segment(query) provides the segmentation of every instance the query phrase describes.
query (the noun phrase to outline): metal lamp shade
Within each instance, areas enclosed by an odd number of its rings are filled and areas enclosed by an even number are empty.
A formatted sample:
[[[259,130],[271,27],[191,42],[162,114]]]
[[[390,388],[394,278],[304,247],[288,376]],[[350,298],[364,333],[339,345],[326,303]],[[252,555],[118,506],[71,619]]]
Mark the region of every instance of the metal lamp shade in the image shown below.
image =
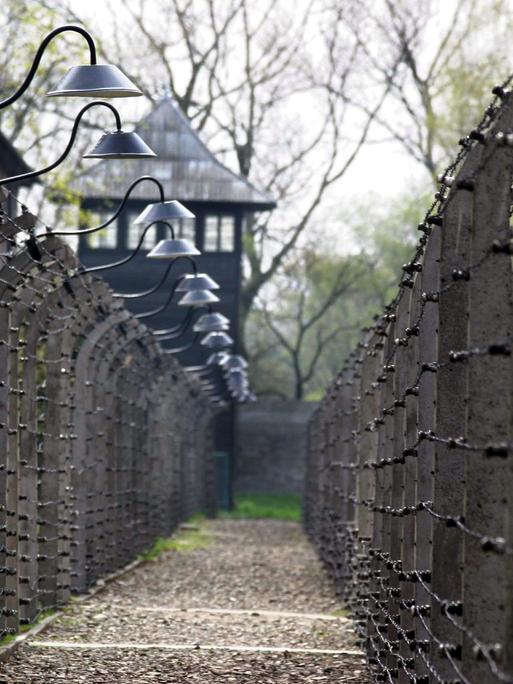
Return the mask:
[[[229,355],[225,352],[216,352],[218,353],[211,354],[208,358],[205,365],[208,366],[206,367],[211,366],[220,365],[223,359]]]
[[[224,359],[222,363],[222,367],[225,372],[230,372],[234,370],[244,369],[248,367],[248,363],[242,356],[238,355],[229,355]]]
[[[142,92],[114,65],[108,64],[96,64],[94,65],[83,65],[71,67],[55,89],[46,94],[50,97],[65,96],[74,96],[107,98],[141,96]]]
[[[219,302],[219,298],[208,290],[192,290],[194,291],[187,292],[178,303],[179,306],[186,307],[198,307]]]
[[[176,290],[178,292],[188,292],[194,290],[215,290],[220,289],[220,285],[206,273],[199,273],[195,274],[186,274]]]
[[[230,393],[233,395],[240,401],[245,394],[248,390],[248,387],[238,387],[230,390]]]
[[[183,239],[165,239],[158,242],[156,246],[147,254],[147,258],[152,259],[174,259],[186,256],[196,256],[200,254],[199,250],[187,240]]]
[[[229,371],[225,371],[225,376],[228,383],[230,382],[237,381],[242,378],[247,379],[247,374],[245,369],[233,369]]]
[[[245,369],[233,369],[225,372],[226,377],[228,382],[231,381],[237,380],[241,378],[247,378],[247,374]]]
[[[138,217],[134,220],[134,224],[143,224],[148,225],[160,221],[171,221],[179,219],[194,219],[195,215],[191,212],[177,200],[168,201],[148,204]]]
[[[231,336],[224,332],[209,332],[201,341],[201,345],[202,345],[212,350],[221,350],[231,346],[234,342]]]
[[[249,384],[248,379],[244,376],[240,376],[236,377],[231,377],[227,380],[227,384],[228,388],[232,391],[237,392],[247,391],[249,388]]]
[[[115,159],[142,158],[155,157],[157,156],[145,142],[140,137],[136,132],[130,132],[117,131],[110,133],[105,133],[98,142],[83,158]]]
[[[206,332],[225,331],[229,329],[230,321],[227,317],[219,313],[215,312],[211,313],[203,314],[196,322],[193,328],[194,332]]]

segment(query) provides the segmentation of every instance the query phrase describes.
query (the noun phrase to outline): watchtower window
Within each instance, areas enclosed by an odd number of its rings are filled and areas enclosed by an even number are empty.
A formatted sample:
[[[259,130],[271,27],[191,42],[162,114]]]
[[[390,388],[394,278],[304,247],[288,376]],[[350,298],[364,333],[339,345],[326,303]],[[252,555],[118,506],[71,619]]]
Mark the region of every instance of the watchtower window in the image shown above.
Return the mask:
[[[176,237],[186,239],[195,244],[195,221],[191,219],[181,219],[172,222]]]
[[[134,250],[138,245],[141,237],[145,229],[145,226],[137,225],[132,222],[128,222],[127,247],[130,250]],[[157,238],[157,225],[153,225],[147,231],[141,246],[141,250],[150,250],[155,246]]]
[[[154,175],[162,181],[171,180],[172,176],[173,167],[171,162],[167,161],[153,161],[153,171]],[[176,147],[176,143],[172,143],[168,142],[168,133],[166,133],[166,141],[167,149],[172,149]],[[159,133],[155,137],[157,138],[153,143],[155,147],[159,146],[161,143],[161,134]]]
[[[230,252],[234,251],[235,233],[235,224],[234,217],[228,215],[222,216],[212,215],[205,218],[205,230],[204,251],[209,252]]]
[[[116,220],[103,229],[87,235],[87,246],[92,249],[98,248],[107,249],[115,249],[117,245],[117,222]],[[107,212],[87,211],[87,225],[83,227],[94,227],[100,225],[108,220],[112,213]]]

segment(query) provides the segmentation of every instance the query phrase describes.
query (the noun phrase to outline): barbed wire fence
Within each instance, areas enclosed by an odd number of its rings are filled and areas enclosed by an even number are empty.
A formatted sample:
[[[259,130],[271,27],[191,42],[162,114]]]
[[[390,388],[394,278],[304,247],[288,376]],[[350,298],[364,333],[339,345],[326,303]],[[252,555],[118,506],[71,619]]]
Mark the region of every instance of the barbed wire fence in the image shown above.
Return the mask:
[[[0,524],[0,638],[17,633],[20,627],[34,622],[42,612],[66,602],[72,592],[84,592],[100,579],[122,568],[151,546],[157,537],[168,536],[178,523],[198,511],[215,513],[215,477],[211,439],[212,409],[198,382],[185,372],[171,355],[163,353],[152,334],[120,304],[104,282],[82,273],[75,255],[65,243],[53,235],[36,242],[29,238],[38,219],[20,204],[16,217],[7,214],[7,198],[16,199],[9,191],[0,191]]]
[[[439,191],[419,228],[421,235],[412,260],[404,266],[397,296],[365,335],[327,391],[311,422],[304,515],[306,529],[356,618],[374,682],[489,684],[513,682],[513,389],[512,342],[513,330],[512,265],[513,95],[507,91],[512,77],[493,90],[495,97],[478,126],[460,141],[460,153],[441,177]]]

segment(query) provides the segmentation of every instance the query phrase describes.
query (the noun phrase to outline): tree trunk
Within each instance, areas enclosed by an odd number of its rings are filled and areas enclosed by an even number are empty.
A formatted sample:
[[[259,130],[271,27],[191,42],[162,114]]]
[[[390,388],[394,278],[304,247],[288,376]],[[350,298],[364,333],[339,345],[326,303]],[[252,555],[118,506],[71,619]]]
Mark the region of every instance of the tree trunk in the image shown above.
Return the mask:
[[[304,395],[304,387],[303,378],[301,372],[300,364],[298,354],[295,354],[293,360],[294,382],[294,398],[299,401],[303,399]]]

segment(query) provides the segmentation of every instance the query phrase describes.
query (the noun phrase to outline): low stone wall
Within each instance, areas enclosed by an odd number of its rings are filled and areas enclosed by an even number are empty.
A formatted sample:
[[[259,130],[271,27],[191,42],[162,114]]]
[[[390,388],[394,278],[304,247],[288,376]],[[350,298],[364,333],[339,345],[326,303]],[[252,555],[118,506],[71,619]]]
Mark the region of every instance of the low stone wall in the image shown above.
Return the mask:
[[[313,402],[259,400],[258,402],[241,406],[238,411],[236,438],[235,477],[235,494],[302,494],[305,468],[308,421],[317,404]]]

